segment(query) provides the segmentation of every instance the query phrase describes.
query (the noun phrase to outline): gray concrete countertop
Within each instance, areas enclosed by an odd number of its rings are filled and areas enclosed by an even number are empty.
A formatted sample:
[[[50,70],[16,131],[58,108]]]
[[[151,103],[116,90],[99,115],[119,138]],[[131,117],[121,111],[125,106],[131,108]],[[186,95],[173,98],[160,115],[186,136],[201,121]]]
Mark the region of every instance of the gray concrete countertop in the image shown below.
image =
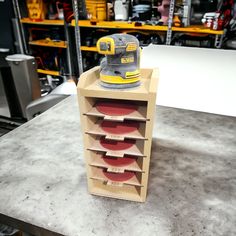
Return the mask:
[[[78,107],[76,97],[72,96],[36,118],[4,136],[0,140],[0,220],[27,230],[36,235],[48,235],[55,233],[73,236],[94,235],[104,236],[113,235],[143,235],[147,236],[188,235],[223,235],[227,236],[236,235],[236,118],[215,115],[165,107],[158,107],[153,141],[148,195],[146,203],[139,203],[93,196],[87,193],[86,178],[83,157],[81,132]]]

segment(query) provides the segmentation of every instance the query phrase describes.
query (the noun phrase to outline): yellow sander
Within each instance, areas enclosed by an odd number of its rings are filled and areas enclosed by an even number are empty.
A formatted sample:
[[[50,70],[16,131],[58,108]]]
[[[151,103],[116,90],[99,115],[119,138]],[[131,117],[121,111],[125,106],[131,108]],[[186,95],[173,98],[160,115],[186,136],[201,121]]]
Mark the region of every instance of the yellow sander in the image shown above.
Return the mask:
[[[127,34],[113,34],[100,38],[97,42],[97,49],[99,53],[105,55],[105,57],[101,62],[100,78],[102,86],[108,88],[117,89],[121,89],[135,87],[140,85],[140,53],[139,42],[135,36]]]

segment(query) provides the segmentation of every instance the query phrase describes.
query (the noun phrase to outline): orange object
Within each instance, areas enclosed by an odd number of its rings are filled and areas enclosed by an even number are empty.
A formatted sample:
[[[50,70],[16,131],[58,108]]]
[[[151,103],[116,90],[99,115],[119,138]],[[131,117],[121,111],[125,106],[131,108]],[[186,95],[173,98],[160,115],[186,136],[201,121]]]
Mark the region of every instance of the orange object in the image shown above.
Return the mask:
[[[86,0],[86,7],[88,14],[88,18],[92,21],[101,21],[106,20],[107,16],[107,12],[106,7],[107,7],[106,0]]]
[[[35,21],[39,21],[43,20],[45,15],[44,8],[43,0],[27,0],[27,5],[29,17],[30,19]]]
[[[181,26],[181,22],[178,15],[175,15],[173,19],[174,26],[179,27]]]

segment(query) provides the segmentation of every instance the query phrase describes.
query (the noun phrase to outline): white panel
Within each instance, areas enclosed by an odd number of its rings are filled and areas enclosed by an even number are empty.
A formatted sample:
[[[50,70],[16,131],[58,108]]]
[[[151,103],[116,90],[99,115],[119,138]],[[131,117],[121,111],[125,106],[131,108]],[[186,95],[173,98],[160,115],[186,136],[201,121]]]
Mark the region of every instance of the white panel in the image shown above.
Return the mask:
[[[157,104],[167,106],[192,110],[207,112],[232,116],[236,116],[236,51],[231,50],[213,49],[192,48],[172,46],[156,45],[151,45],[143,49],[141,61],[141,68],[147,68],[158,67],[160,71],[160,80],[157,100]]]

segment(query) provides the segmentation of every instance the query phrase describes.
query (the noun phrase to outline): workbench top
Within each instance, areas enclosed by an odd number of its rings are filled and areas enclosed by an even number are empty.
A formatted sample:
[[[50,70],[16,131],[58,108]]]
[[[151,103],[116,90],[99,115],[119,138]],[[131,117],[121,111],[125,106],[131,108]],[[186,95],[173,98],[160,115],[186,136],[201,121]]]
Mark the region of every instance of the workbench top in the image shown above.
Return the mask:
[[[236,235],[236,184],[235,180],[236,172],[236,118],[215,115],[165,107],[157,107],[156,121],[153,139],[148,196],[146,203],[139,203],[93,196],[87,193],[86,177],[83,156],[83,147],[78,106],[75,96],[71,96],[46,112],[4,136],[0,140],[0,221],[28,231],[36,235],[52,235],[57,233],[71,236],[96,235],[100,236],[117,235],[156,235],[160,236],[173,235]]]

